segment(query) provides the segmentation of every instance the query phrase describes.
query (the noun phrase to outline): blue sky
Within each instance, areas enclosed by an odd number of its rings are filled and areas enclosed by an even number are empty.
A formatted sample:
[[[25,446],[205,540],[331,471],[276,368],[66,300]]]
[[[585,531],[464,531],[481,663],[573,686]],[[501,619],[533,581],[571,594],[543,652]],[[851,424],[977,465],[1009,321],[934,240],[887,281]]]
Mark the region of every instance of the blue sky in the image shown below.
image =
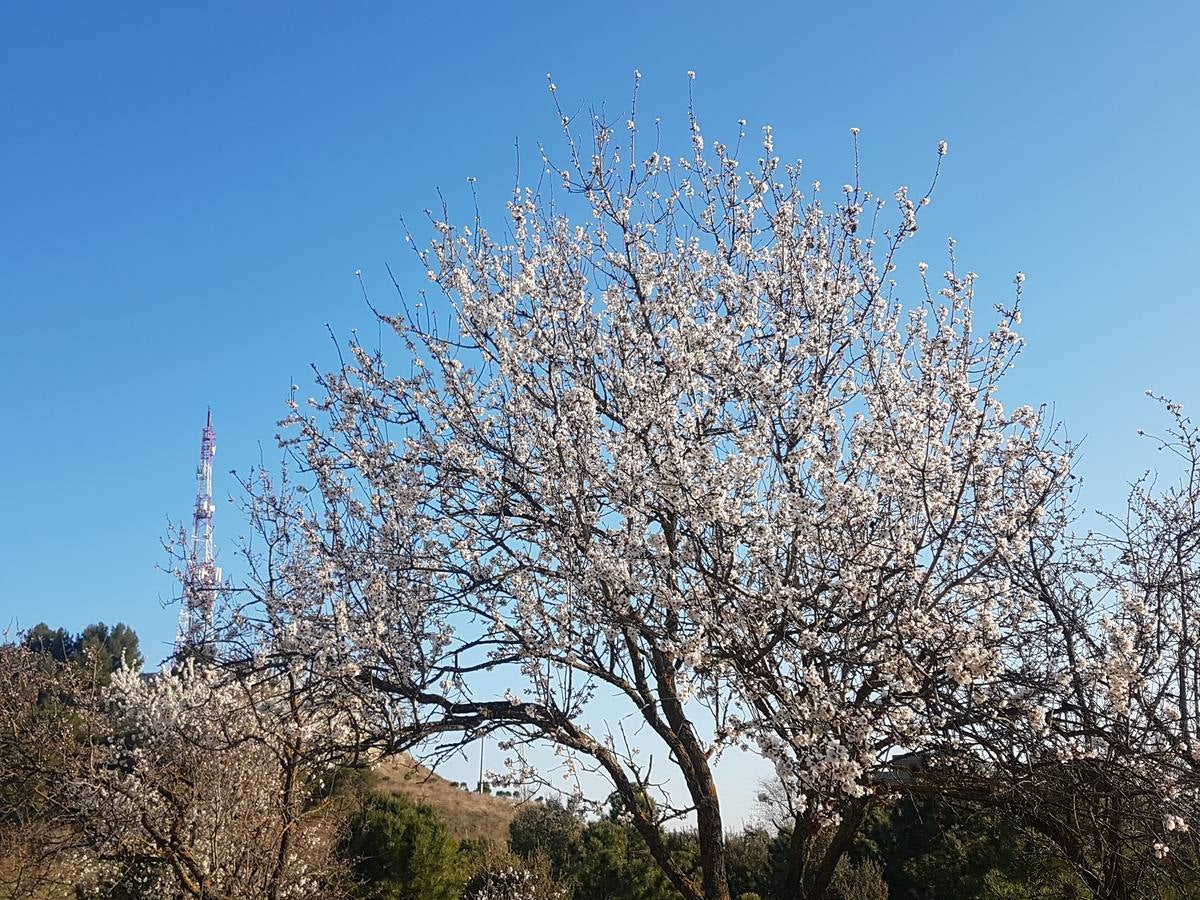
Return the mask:
[[[376,299],[386,299],[386,261],[407,285],[422,281],[402,241],[401,214],[418,225],[439,188],[466,214],[465,177],[475,175],[485,206],[498,207],[513,186],[515,139],[527,150],[559,134],[544,75],[552,71],[565,107],[626,109],[634,67],[643,72],[640,113],[663,119],[666,146],[686,147],[687,70],[694,69],[697,108],[710,138],[734,134],[738,117],[775,126],[776,150],[831,186],[849,179],[849,127],[862,128],[864,181],[879,193],[926,184],[938,139],[949,139],[950,152],[934,204],[923,217],[920,252],[938,270],[947,236],[958,238],[960,264],[981,273],[981,301],[1007,299],[1014,271],[1026,271],[1026,353],[1009,387],[1012,403],[1048,401],[1083,445],[1084,504],[1111,507],[1155,454],[1134,432],[1161,421],[1141,392],[1149,386],[1185,402],[1200,402],[1195,349],[1200,182],[1197,171],[1200,15],[1187,3],[671,4],[55,4],[7,2],[0,11],[0,293],[4,405],[0,411],[0,625],[60,624],[76,630],[97,619],[134,625],[152,661],[169,652],[176,612],[159,605],[173,590],[159,545],[167,519],[188,516],[204,408],[212,403],[217,430],[218,546],[239,532],[227,471],[274,458],[273,435],[290,384],[335,361],[325,328],[372,327],[352,273],[360,268]]]

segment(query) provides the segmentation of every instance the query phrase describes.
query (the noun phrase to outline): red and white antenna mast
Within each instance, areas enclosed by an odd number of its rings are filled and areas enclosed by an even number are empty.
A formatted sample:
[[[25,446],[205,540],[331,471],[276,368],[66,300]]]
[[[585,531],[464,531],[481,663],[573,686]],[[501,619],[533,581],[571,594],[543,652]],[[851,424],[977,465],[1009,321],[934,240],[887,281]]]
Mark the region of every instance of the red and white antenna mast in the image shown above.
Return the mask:
[[[193,516],[192,543],[185,571],[179,626],[176,642],[176,651],[201,648],[210,643],[212,636],[214,602],[221,583],[221,570],[215,563],[213,540],[213,519],[215,508],[212,497],[212,461],[216,451],[212,414],[209,408],[201,439],[200,463],[197,469],[197,491]]]

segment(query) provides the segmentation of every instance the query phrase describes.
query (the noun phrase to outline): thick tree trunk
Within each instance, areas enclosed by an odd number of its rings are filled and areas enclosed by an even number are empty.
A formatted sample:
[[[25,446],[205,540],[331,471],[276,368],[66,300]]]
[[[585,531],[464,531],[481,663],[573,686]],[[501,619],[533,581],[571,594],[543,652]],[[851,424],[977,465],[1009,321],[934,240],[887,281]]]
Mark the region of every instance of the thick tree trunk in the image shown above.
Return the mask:
[[[794,825],[782,891],[781,900],[825,900],[838,863],[849,849],[864,819],[869,801],[864,798],[855,801],[846,809],[830,843],[821,854],[815,868],[810,871],[808,863],[809,842],[815,833],[798,818]]]
[[[804,900],[803,894],[807,844],[812,834],[798,816],[794,822],[788,850],[787,863],[781,887],[781,900]]]
[[[702,886],[706,900],[730,900],[725,857],[724,834],[717,791],[709,768],[706,763],[702,770],[697,773],[697,792],[701,795],[697,801],[697,830],[699,841]]]
[[[825,851],[808,888],[805,900],[825,900],[837,864],[849,849],[861,825],[868,807],[868,800],[864,798],[853,801],[846,810],[829,846]]]

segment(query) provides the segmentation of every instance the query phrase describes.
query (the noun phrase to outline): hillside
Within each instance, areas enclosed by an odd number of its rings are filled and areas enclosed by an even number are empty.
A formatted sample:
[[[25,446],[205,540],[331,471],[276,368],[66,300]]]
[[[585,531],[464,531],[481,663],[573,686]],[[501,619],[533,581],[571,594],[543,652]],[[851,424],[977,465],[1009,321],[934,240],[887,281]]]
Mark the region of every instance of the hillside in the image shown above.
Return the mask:
[[[415,801],[429,804],[438,811],[452,833],[459,839],[485,839],[501,846],[506,845],[510,823],[522,802],[513,799],[467,791],[424,767],[406,754],[381,763],[373,770],[378,789],[407,797]]]

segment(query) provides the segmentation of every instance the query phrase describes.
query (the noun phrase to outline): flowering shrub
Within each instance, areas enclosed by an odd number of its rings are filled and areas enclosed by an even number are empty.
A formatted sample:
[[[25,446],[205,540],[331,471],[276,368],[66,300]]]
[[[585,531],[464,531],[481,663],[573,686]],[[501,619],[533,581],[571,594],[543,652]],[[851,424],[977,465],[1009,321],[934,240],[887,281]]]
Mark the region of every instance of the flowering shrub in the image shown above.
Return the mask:
[[[569,900],[569,893],[563,889],[546,885],[527,869],[510,866],[486,868],[469,882],[463,894],[463,900]]]
[[[189,663],[149,677],[129,668],[115,672],[107,698],[108,739],[93,750],[90,773],[76,783],[74,800],[91,845],[101,860],[113,860],[113,873],[123,872],[133,860],[145,869],[147,877],[193,897],[311,897],[337,879],[340,867],[330,857],[331,832],[337,823],[316,791],[326,761],[315,737],[327,733],[322,720],[318,732],[294,694],[266,675],[236,677],[214,665]]]

